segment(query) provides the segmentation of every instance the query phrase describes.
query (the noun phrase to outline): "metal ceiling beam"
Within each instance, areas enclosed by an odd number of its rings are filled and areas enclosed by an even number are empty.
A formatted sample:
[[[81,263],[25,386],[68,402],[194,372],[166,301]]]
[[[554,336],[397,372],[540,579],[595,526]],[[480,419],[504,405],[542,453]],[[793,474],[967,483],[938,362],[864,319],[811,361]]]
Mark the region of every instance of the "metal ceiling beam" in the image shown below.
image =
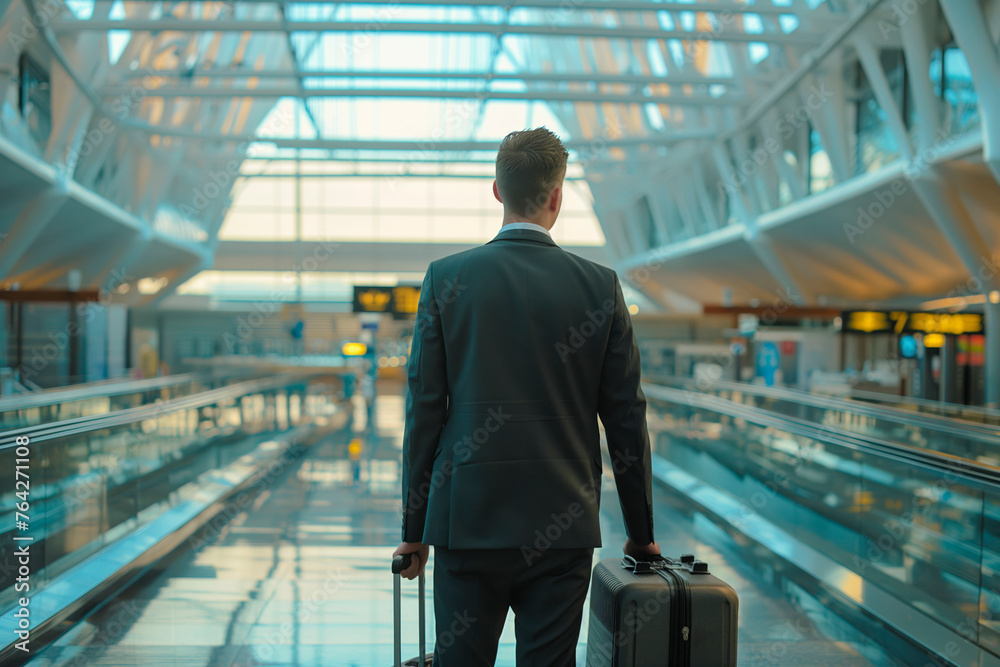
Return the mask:
[[[387,163],[400,164],[404,163],[437,164],[495,164],[495,159],[460,157],[423,157],[409,156],[404,160],[397,158],[380,158],[374,157],[335,159],[328,156],[309,156],[281,155],[277,156],[263,155],[247,155],[241,158],[245,161],[260,162],[273,162],[300,161],[304,163],[315,162],[329,162],[333,161],[367,163]],[[232,151],[218,151],[216,152],[200,152],[196,154],[188,153],[190,158],[196,160],[201,158],[212,160],[227,162],[233,158]],[[289,172],[290,177],[295,174]]]
[[[749,5],[743,2],[658,2],[654,0],[582,0],[578,2],[567,0],[509,0],[502,2],[487,0],[461,0],[447,3],[448,7],[491,7],[499,9],[544,9],[557,10],[561,12],[573,10],[584,11],[667,11],[706,12],[715,14],[801,15],[803,14],[792,6],[784,7],[769,5]],[[313,4],[334,4],[329,0],[233,0],[240,3]],[[438,7],[443,3],[430,0],[394,0],[389,6],[427,6]],[[345,5],[386,5],[385,0],[356,0],[338,4]],[[831,15],[826,12],[821,15],[825,18]],[[146,0],[151,2],[160,0]]]
[[[304,172],[293,174],[271,173],[262,173],[258,174],[240,173],[238,179],[283,179],[316,178],[324,179],[339,178],[408,178],[439,179],[468,179],[491,180],[496,177],[494,173],[472,174],[424,173],[414,173],[410,172],[398,173],[390,171],[369,171],[365,172],[341,173],[317,172]],[[573,177],[568,176],[563,179],[567,182],[586,181],[584,177]]]
[[[826,34],[797,30],[791,33],[773,34],[746,33],[735,29],[714,31],[667,30],[641,27],[607,27],[592,25],[513,24],[509,25],[453,22],[389,22],[373,27],[379,34],[392,33],[513,35],[578,38],[583,37],[619,39],[674,39],[690,41],[710,41],[796,45],[810,46],[821,42]],[[338,32],[364,34],[373,30],[372,21],[309,21],[169,19],[126,19],[120,20],[98,19],[81,20],[71,19],[60,19],[50,22],[56,35],[86,31],[99,31],[124,30],[159,33],[168,32]]]
[[[815,43],[815,47],[801,59],[797,67],[772,86],[751,105],[741,119],[733,126],[725,129],[719,134],[718,140],[730,139],[749,129],[763,117],[767,111],[774,107],[827,58],[859,26],[881,5],[884,0],[864,0],[863,4],[857,6],[843,23]]]
[[[424,273],[429,263],[442,257],[478,246],[481,242],[460,243],[450,242],[336,241],[335,265],[321,270],[344,272]],[[313,255],[317,241],[246,241],[224,240],[219,243],[212,269],[223,271],[287,271],[289,267],[300,266],[304,259]],[[608,255],[604,246],[564,244],[565,249],[585,258],[609,266]],[[495,230],[499,231],[501,219],[498,211]]]
[[[291,33],[286,32],[285,37],[294,70],[293,73],[299,89],[304,90],[306,86],[302,72],[299,57]],[[322,130],[309,105],[303,102],[303,109],[315,131],[319,134]],[[279,7],[282,22],[287,22],[287,16],[286,9],[283,5]],[[314,36],[314,41],[320,40],[321,36]]]
[[[320,78],[377,79],[407,79],[495,81],[516,81],[529,83],[542,82],[572,82],[602,84],[644,84],[657,83],[703,85],[739,85],[738,81],[731,77],[696,76],[672,73],[665,76],[624,74],[608,75],[584,73],[513,73],[422,71],[350,70],[230,70],[173,70],[146,70],[123,73],[126,81],[158,77],[187,79],[214,78],[267,78],[290,79],[300,76],[307,79]]]
[[[431,152],[456,152],[483,151],[495,153],[501,141],[432,141],[360,140],[338,139],[303,139],[260,137],[249,135],[235,135],[209,134],[174,128],[149,129],[150,134],[158,136],[169,136],[198,139],[203,145],[214,142],[249,144],[253,143],[274,145],[279,148],[288,148],[330,150],[366,150],[412,152],[419,154]],[[642,137],[630,137],[612,140],[598,138],[593,140],[582,139],[566,141],[564,145],[571,150],[594,151],[617,147],[648,145],[667,145],[681,141],[710,138],[718,133],[713,128]],[[364,158],[350,158],[363,162]],[[267,156],[256,156],[263,159]]]
[[[748,100],[742,95],[724,95],[716,97],[709,95],[668,95],[648,96],[640,94],[626,94],[606,92],[553,90],[508,91],[491,91],[442,89],[322,88],[263,87],[255,88],[201,88],[189,86],[176,86],[149,89],[144,96],[148,98],[249,98],[345,98],[472,99],[483,101],[497,100],[540,101],[678,105],[689,106],[744,106]],[[129,93],[126,87],[115,87],[104,90],[106,98],[116,98]]]

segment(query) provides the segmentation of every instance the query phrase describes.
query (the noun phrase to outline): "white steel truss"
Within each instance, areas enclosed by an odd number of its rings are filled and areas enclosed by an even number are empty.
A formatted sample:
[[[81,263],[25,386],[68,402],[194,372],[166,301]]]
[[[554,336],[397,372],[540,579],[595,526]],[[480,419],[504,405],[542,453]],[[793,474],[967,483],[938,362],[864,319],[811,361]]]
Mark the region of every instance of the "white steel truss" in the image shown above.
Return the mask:
[[[92,285],[125,260],[179,279],[209,263],[236,174],[254,147],[267,146],[271,159],[368,159],[401,162],[486,161],[496,144],[477,135],[487,104],[545,102],[566,128],[574,159],[582,164],[611,253],[632,282],[661,304],[715,300],[710,291],[761,301],[774,293],[793,305],[889,301],[911,291],[935,295],[977,271],[997,247],[994,191],[1000,172],[1000,61],[997,57],[999,0],[788,0],[668,2],[649,0],[534,0],[504,3],[469,0],[444,6],[416,0],[395,3],[247,0],[228,3],[94,2],[90,12],[74,13],[59,2],[0,0],[0,40],[15,47],[0,55],[0,100],[14,100],[21,55],[41,59],[52,80],[51,127],[41,142],[32,136],[29,120],[0,115],[6,141],[143,224],[81,272]],[[365,101],[438,103],[449,126],[434,139],[344,135],[342,119]],[[12,240],[0,258],[8,276],[37,280],[50,274],[25,259],[39,239],[24,226],[60,201],[54,176],[48,187],[20,192],[5,221]],[[435,40],[457,50],[438,67],[382,67],[372,53],[401,38]],[[906,187],[897,209],[862,230],[851,216],[895,173]],[[169,271],[149,258],[162,239],[205,251],[178,255]],[[293,111],[281,131],[260,127],[265,117],[291,99]],[[819,257],[789,230],[800,224],[829,250]],[[967,54],[968,80],[948,68],[956,53]],[[908,238],[896,228],[901,218],[926,220]],[[701,279],[669,285],[687,265]],[[111,36],[123,44],[114,59],[106,54]],[[976,289],[993,290],[1000,279],[994,274]],[[211,198],[202,192],[211,174],[216,178]],[[923,257],[918,273],[906,265]]]

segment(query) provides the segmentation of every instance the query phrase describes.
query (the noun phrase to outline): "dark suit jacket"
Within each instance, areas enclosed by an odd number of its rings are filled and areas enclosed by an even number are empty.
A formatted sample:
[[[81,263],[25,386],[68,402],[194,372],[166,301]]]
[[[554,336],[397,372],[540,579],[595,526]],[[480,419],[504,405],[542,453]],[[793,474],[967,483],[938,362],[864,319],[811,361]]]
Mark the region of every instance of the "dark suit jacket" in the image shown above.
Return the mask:
[[[504,230],[488,244],[432,262],[423,281],[408,368],[409,387],[403,445],[403,540],[463,549],[504,548],[580,548],[600,546],[599,501],[602,464],[597,416],[604,425],[628,535],[643,546],[653,540],[650,449],[645,419],[646,400],[640,387],[640,359],[630,320],[615,271],[564,251],[541,231]]]

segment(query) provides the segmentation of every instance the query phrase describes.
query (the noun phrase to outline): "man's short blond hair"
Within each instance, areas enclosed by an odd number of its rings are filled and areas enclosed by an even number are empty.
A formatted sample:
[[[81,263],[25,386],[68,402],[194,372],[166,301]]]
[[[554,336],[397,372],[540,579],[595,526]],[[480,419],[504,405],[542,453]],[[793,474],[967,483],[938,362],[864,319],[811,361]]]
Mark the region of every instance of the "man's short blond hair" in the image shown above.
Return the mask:
[[[501,199],[508,210],[522,216],[533,217],[546,202],[552,189],[559,185],[565,176],[568,154],[559,137],[545,127],[511,132],[501,142],[496,161],[496,180]]]

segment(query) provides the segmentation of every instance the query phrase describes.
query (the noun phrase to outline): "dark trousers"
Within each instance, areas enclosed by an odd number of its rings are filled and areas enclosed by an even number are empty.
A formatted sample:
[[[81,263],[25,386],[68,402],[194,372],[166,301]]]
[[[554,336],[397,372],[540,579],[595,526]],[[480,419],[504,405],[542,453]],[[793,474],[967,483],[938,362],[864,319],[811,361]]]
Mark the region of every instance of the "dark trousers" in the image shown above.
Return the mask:
[[[515,615],[517,667],[574,667],[585,599],[592,571],[593,549],[555,549],[526,556],[518,549],[474,550],[453,550],[435,546],[434,579],[434,602],[437,633],[435,648],[434,667],[477,667],[494,665],[500,636],[510,607]]]

